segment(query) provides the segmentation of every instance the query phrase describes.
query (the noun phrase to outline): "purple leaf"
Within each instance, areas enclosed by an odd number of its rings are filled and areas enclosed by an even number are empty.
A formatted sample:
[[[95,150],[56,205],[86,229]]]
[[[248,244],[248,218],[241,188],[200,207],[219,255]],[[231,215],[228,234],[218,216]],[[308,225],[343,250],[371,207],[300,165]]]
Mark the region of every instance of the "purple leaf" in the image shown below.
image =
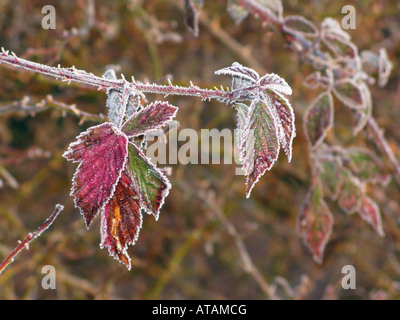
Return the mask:
[[[73,185],[70,193],[74,197],[75,205],[80,211],[84,217],[88,228],[94,216],[103,209],[113,193],[127,159],[127,148],[128,140],[126,136],[121,132],[111,123],[105,123],[100,125],[92,127],[78,136],[77,141],[71,144],[68,149],[63,155],[65,158],[74,162],[80,162],[73,179]]]
[[[324,92],[315,99],[307,110],[305,114],[304,119],[305,127],[308,139],[312,147],[316,148],[324,139],[328,130],[332,127],[333,123],[333,102],[332,95],[328,92]]]
[[[130,173],[130,177],[132,181],[134,190],[136,191],[139,197],[141,207],[146,210],[148,214],[153,214],[157,220],[159,215],[159,211],[163,204],[165,199],[168,194],[171,187],[168,180],[162,172],[158,169],[155,166],[143,153],[137,146],[130,142],[129,141],[128,150],[128,166]]]
[[[298,217],[297,226],[298,233],[302,237],[304,242],[311,251],[313,255],[314,260],[319,263],[322,263],[323,255],[326,245],[331,235],[333,223],[333,216],[323,198],[322,192],[318,182],[317,185],[312,187],[307,194],[306,199],[301,209]]]
[[[309,36],[314,37],[318,35],[318,33],[317,29],[312,22],[308,20],[301,16],[289,16],[284,19],[283,26],[284,31],[293,34],[299,34],[303,36]]]
[[[373,226],[376,231],[380,236],[384,237],[385,235],[382,225],[381,214],[379,208],[375,202],[370,198],[369,197],[364,195],[361,200],[361,207],[359,211],[359,214],[363,220],[364,220],[372,226]]]
[[[129,177],[125,172],[122,172],[121,177],[116,187],[113,195],[107,204],[102,214],[101,225],[101,248],[107,247],[109,254],[119,261],[125,264],[130,271],[131,265],[130,258],[127,253],[127,249],[128,245],[134,245],[137,239],[142,225],[142,215],[140,211],[139,197],[131,187],[132,182]]]
[[[267,106],[265,101],[259,100],[252,100],[248,114],[244,130],[241,152],[241,158],[243,161],[243,169],[247,176],[246,185],[246,194],[248,198],[255,184],[264,173],[271,168],[278,157],[280,147],[278,135],[278,131],[276,123],[277,119],[276,111],[271,106]]]
[[[126,135],[130,137],[135,136],[142,135],[149,131],[160,127],[164,125],[170,121],[174,118],[178,109],[166,102],[159,101],[155,101],[138,112],[132,115],[122,126],[122,130]]]

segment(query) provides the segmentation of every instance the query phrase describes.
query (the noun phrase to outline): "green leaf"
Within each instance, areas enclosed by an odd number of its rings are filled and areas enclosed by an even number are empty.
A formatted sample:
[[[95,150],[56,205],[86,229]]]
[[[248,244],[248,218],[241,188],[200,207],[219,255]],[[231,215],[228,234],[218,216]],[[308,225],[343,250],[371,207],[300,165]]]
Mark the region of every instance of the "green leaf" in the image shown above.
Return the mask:
[[[128,147],[128,166],[133,184],[134,189],[138,194],[140,201],[141,207],[147,211],[147,213],[152,214],[158,219],[160,209],[162,206],[171,186],[168,180],[165,176],[143,153],[135,144],[129,142]]]

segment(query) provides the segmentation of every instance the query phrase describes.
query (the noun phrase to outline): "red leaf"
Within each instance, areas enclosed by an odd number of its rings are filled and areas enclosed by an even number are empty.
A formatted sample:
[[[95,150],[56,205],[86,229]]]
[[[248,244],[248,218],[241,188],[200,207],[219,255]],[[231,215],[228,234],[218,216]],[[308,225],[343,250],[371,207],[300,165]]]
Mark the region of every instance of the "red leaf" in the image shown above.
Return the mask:
[[[380,210],[378,206],[372,199],[367,196],[363,196],[361,200],[361,207],[359,211],[359,214],[363,220],[364,220],[372,226],[373,226],[379,235],[383,237],[385,234],[383,230]]]
[[[174,118],[178,109],[166,102],[159,101],[155,101],[138,112],[134,114],[123,124],[122,131],[128,136],[135,136],[142,135],[147,132],[154,129],[158,128],[164,125],[170,121]]]
[[[320,187],[317,185],[312,188],[307,194],[305,202],[302,207],[298,219],[297,228],[299,235],[303,238],[304,242],[312,252],[314,260],[319,263],[322,263],[323,255],[326,245],[331,235],[333,223],[333,217],[328,207],[323,199]]]
[[[102,214],[101,229],[101,248],[107,247],[109,254],[119,261],[125,264],[130,271],[131,265],[130,258],[127,253],[127,248],[129,244],[134,245],[137,239],[142,225],[142,215],[140,211],[139,197],[131,187],[132,182],[129,177],[125,172],[122,172],[121,177],[116,187],[114,194],[106,206]]]
[[[103,209],[113,193],[127,159],[127,148],[128,140],[126,136],[121,132],[111,123],[105,123],[98,126],[91,127],[77,137],[77,141],[71,144],[68,149],[63,155],[65,158],[74,162],[81,162],[77,169],[73,178],[73,185],[71,190],[71,194],[74,198],[75,205],[80,211],[84,217],[88,228],[94,216]]]

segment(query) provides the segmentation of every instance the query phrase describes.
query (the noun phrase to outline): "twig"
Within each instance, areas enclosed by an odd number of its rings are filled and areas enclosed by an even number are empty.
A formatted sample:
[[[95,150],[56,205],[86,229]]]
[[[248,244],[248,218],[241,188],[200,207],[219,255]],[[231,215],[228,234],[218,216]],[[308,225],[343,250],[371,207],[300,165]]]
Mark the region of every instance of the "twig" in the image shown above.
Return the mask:
[[[64,205],[57,204],[54,211],[53,212],[50,216],[37,231],[28,234],[26,238],[19,244],[5,260],[1,263],[0,268],[0,274],[4,271],[7,266],[14,261],[15,256],[19,253],[25,248],[29,248],[29,243],[42,234],[54,221],[57,217],[60,212],[64,209]]]
[[[151,93],[162,94],[166,96],[171,95],[183,95],[200,97],[204,100],[209,99],[216,99],[220,101],[228,101],[232,99],[232,92],[223,90],[203,89],[191,83],[189,87],[174,86],[170,81],[168,85],[159,85],[152,83],[146,83],[136,82],[132,76],[132,83],[124,79],[114,80],[96,76],[83,70],[79,70],[73,66],[69,68],[53,67],[30,61],[17,57],[14,53],[10,53],[2,47],[0,54],[0,63],[6,63],[14,67],[36,72],[53,77],[62,81],[83,83],[92,86],[97,87],[97,90],[108,90],[112,89],[123,93],[127,89],[137,95],[141,93]]]
[[[97,121],[102,122],[107,120],[106,116],[102,114],[95,114],[86,112],[81,110],[77,108],[75,104],[70,105],[60,101],[54,100],[51,95],[47,95],[45,100],[38,102],[31,102],[28,96],[23,97],[20,101],[16,101],[8,105],[0,106],[0,115],[4,115],[16,113],[21,112],[31,115],[35,115],[36,113],[45,111],[51,108],[60,110],[65,113],[68,113],[81,118],[80,124],[86,121]]]

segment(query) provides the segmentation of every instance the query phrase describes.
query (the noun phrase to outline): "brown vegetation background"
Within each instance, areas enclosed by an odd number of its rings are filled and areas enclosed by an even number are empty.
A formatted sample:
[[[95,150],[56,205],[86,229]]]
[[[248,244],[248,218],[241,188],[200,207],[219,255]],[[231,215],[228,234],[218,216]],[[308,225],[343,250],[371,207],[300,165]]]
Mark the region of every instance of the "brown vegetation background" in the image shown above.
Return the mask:
[[[66,206],[52,226],[39,238],[32,242],[0,276],[0,299],[267,299],[265,284],[271,290],[275,285],[279,298],[328,299],[400,298],[400,229],[399,186],[392,180],[386,189],[369,190],[381,208],[386,237],[382,238],[356,215],[350,216],[333,207],[334,228],[321,266],[314,262],[310,253],[296,233],[297,214],[310,184],[307,144],[303,131],[302,114],[319,91],[306,89],[301,82],[313,70],[285,47],[283,41],[265,28],[251,15],[238,27],[226,13],[226,1],[207,1],[201,14],[199,38],[195,38],[184,26],[181,2],[168,0],[128,1],[18,1],[0,0],[0,45],[27,59],[51,65],[72,66],[99,75],[112,66],[125,75],[143,81],[163,81],[170,74],[174,84],[189,85],[190,80],[201,87],[230,86],[230,77],[215,76],[214,71],[237,61],[262,73],[273,72],[283,76],[295,91],[290,100],[295,110],[297,133],[294,143],[293,161],[289,164],[283,153],[273,169],[262,177],[249,199],[245,198],[245,177],[235,175],[236,164],[204,165],[174,165],[170,180],[173,186],[157,222],[150,216],[145,216],[137,245],[128,248],[134,264],[130,272],[100,248],[100,218],[96,219],[88,231],[69,194],[73,172],[76,166],[60,157],[77,134],[97,122],[87,121],[81,124],[79,117],[52,107],[33,116],[20,112],[0,116],[0,168],[16,180],[3,179],[4,186],[0,190],[0,260],[6,257],[22,238],[35,229],[51,214],[57,202]],[[341,7],[346,4],[354,4],[357,14],[357,29],[348,31],[360,50],[386,48],[394,67],[389,83],[385,88],[373,87],[374,115],[395,152],[399,156],[400,89],[399,74],[400,40],[400,10],[394,1],[303,1],[291,0],[284,3],[284,15],[301,14],[318,25],[327,16],[342,20]],[[104,93],[76,84],[69,85],[43,76],[2,66],[0,70],[0,109],[28,96],[33,105],[51,94],[54,99],[91,113],[106,113]],[[169,96],[165,99],[180,108],[177,117],[181,128],[206,129],[235,128],[235,110],[215,101],[205,102],[197,98]],[[41,286],[41,267],[48,264],[53,265],[57,273],[57,290],[44,290]],[[41,8],[47,4],[55,5],[57,15],[57,29],[43,31]],[[357,273],[357,290],[343,290],[341,268],[349,264],[355,266]],[[340,107],[335,109],[335,119],[342,124],[334,129],[340,132],[344,122]],[[148,94],[149,101],[164,97]]]

